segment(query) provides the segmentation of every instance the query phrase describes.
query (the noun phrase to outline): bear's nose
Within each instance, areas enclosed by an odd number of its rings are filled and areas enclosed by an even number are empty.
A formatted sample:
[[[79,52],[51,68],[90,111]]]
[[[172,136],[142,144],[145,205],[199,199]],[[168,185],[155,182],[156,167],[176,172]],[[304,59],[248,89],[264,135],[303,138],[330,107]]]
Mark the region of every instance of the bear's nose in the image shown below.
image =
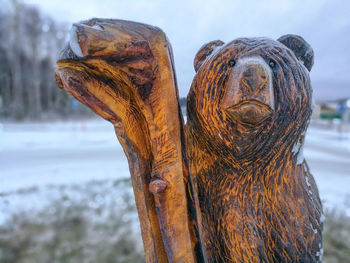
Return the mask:
[[[241,84],[251,92],[256,93],[254,92],[258,92],[263,89],[268,80],[268,78],[267,80],[268,74],[263,66],[259,64],[255,64],[251,65],[247,65],[249,66],[244,70],[242,75]]]

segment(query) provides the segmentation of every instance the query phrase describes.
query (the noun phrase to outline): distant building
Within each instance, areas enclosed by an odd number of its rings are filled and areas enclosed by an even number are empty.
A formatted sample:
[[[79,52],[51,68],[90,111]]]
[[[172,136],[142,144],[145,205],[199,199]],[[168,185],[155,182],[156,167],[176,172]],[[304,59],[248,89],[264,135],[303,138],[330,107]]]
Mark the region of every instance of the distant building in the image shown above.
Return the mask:
[[[337,119],[341,120],[346,123],[350,123],[350,98],[342,98],[344,99],[339,99],[330,101],[326,101],[321,103],[319,103],[320,109],[320,118],[323,119]]]

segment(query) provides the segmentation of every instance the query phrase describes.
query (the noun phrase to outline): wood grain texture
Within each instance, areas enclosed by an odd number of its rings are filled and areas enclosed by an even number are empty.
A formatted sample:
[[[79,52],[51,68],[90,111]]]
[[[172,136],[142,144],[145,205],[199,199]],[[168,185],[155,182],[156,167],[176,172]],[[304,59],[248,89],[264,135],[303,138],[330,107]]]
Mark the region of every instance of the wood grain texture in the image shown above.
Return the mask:
[[[138,23],[119,20],[94,19],[73,25],[69,45],[62,51],[61,58],[58,62],[56,73],[58,85],[63,88],[102,117],[114,124],[116,133],[128,159],[141,226],[147,262],[196,262],[195,247],[198,242],[194,232],[195,222],[188,210],[192,204],[187,202],[188,190],[185,185],[188,177],[182,149],[183,133],[183,121],[178,102],[178,93],[173,64],[172,51],[164,33],[158,28]]]
[[[308,70],[303,64],[310,66],[310,56],[304,56],[294,50],[298,48],[309,48],[300,37],[296,40],[294,35],[288,35],[282,38],[287,43],[293,43],[288,47],[280,42],[265,38],[238,39],[226,44],[216,41],[202,47],[195,58],[196,74],[188,98],[187,144],[190,164],[190,173],[198,184],[199,200],[202,216],[203,239],[208,262],[321,262],[322,252],[322,208],[315,182],[301,154],[305,133],[311,113],[311,100],[312,92]],[[314,54],[309,49],[304,54]]]
[[[219,40],[208,43],[199,50],[194,61],[195,75],[188,97],[187,115],[188,119],[185,127],[178,103],[179,99],[171,47],[165,35],[159,28],[128,21],[104,19],[93,19],[73,25],[69,44],[62,52],[56,68],[57,84],[114,125],[117,136],[127,156],[138,210],[147,262],[211,263],[222,262],[322,262],[322,207],[315,182],[302,155],[302,148],[311,113],[311,103],[312,91],[309,76],[313,63],[313,52],[311,46],[298,35],[284,35],[276,41],[265,38],[241,38],[226,44]]]

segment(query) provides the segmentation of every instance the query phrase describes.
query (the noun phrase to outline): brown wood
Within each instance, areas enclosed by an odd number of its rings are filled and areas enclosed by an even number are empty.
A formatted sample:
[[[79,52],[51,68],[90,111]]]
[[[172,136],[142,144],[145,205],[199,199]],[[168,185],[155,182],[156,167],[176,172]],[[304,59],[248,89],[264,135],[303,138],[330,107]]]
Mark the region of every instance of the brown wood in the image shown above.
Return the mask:
[[[58,85],[114,125],[116,133],[128,159],[141,226],[147,262],[196,262],[196,256],[193,252],[197,241],[193,230],[194,224],[188,212],[188,205],[186,197],[185,179],[187,168],[184,162],[181,143],[184,139],[181,133],[183,122],[178,103],[178,93],[173,66],[172,51],[164,33],[158,28],[138,23],[118,20],[93,19],[73,26],[69,45],[62,51],[61,58],[57,63],[56,74]]]
[[[313,50],[300,36],[287,35],[280,38],[280,42],[264,38],[238,39],[227,44],[220,41],[213,41],[202,47],[196,56],[194,64],[196,72],[188,98],[187,145],[189,149],[190,173],[198,183],[199,202],[202,213],[202,233],[208,262],[320,262],[322,251],[322,208],[316,185],[302,156],[302,147],[311,112],[311,100],[312,92],[307,68],[311,69],[313,61]]]
[[[312,91],[308,74],[313,64],[313,51],[309,44],[299,36],[287,35],[276,41],[265,38],[238,39],[227,44],[217,40],[204,45],[197,54],[194,61],[196,73],[188,96],[187,121],[185,128],[178,103],[178,93],[171,47],[164,34],[159,28],[123,20],[93,19],[73,26],[69,45],[63,51],[57,65],[56,75],[58,85],[114,125],[116,133],[128,159],[141,226],[147,262],[320,262],[322,251],[322,208],[316,185],[302,156],[302,147],[311,112],[311,101]]]

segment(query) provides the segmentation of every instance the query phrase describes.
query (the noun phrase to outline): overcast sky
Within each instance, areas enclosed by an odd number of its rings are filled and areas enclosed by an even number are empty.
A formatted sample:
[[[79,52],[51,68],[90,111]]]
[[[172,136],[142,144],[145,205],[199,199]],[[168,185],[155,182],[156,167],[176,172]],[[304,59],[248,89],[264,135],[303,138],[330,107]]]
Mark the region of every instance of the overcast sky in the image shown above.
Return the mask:
[[[173,47],[179,88],[181,96],[186,96],[194,75],[193,60],[195,54],[204,43],[217,39],[227,42],[239,37],[265,36],[275,39],[282,35],[290,33],[299,34],[309,42],[315,51],[315,64],[311,74],[316,100],[322,100],[341,97],[350,97],[350,0],[254,0],[229,0],[213,1],[206,0],[160,1],[142,0],[136,1],[124,0],[24,0],[25,3],[36,5],[46,14],[59,21],[71,23],[94,17],[126,19],[145,23],[157,26],[163,29],[167,35]]]

